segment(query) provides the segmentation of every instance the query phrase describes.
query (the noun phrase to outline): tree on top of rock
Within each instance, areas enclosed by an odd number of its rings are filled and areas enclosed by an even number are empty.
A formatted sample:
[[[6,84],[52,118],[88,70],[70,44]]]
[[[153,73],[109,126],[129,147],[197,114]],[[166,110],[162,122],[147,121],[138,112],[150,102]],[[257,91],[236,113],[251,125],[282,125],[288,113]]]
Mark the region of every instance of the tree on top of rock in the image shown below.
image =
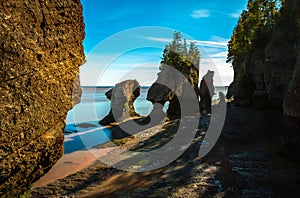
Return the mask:
[[[237,67],[244,69],[247,63],[249,53],[252,48],[254,44],[262,45],[266,43],[270,38],[270,34],[276,21],[276,18],[279,12],[278,5],[282,5],[283,1],[275,0],[248,0],[247,10],[243,11],[240,17],[237,25],[234,30],[230,40],[228,44],[228,51],[227,62],[232,62],[234,68],[237,69]]]
[[[186,40],[187,39],[182,39],[182,36],[180,32],[175,32],[173,36],[173,40],[170,44],[166,45],[164,50],[163,52],[163,56],[161,62],[160,70],[163,70],[166,64],[167,65],[173,67],[182,73],[189,81],[195,89],[195,90],[198,89],[199,76],[199,72],[200,54],[199,50],[194,42],[190,42],[189,47]]]

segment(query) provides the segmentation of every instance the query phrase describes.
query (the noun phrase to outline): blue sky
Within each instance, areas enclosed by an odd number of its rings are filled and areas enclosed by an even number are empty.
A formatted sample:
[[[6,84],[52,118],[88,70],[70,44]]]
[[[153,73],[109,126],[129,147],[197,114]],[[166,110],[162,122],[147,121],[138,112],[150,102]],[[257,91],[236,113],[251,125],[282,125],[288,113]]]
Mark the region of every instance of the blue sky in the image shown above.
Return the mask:
[[[172,38],[172,34],[175,30],[182,32],[187,40],[196,42],[201,52],[200,76],[206,73],[207,69],[214,70],[221,75],[214,80],[217,85],[227,85],[232,81],[233,73],[232,69],[229,64],[225,63],[227,51],[227,43],[237,22],[239,16],[243,9],[246,9],[247,0],[176,0],[172,1],[162,0],[143,1],[131,0],[120,0],[116,1],[108,0],[81,0],[84,10],[84,14],[86,37],[84,41],[84,45],[87,61],[81,68],[81,85],[112,85],[123,80],[136,78],[143,85],[150,85],[155,81],[158,70],[161,55],[165,45],[170,42]]]

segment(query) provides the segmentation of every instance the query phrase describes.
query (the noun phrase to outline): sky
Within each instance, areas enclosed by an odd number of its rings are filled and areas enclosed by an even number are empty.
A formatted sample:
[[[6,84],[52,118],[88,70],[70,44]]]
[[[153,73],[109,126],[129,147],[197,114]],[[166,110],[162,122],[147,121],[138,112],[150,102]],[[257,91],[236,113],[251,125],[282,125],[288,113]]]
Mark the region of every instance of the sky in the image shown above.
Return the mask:
[[[86,63],[81,67],[80,72],[81,84],[84,86],[110,86],[127,79],[137,79],[141,85],[148,86],[152,84],[156,79],[160,62],[165,45],[171,42],[174,31],[179,31],[187,41],[191,41],[195,42],[200,50],[201,59],[200,66],[200,77],[204,75],[208,70],[215,70],[215,85],[221,86],[231,84],[233,77],[233,71],[230,63],[226,63],[227,49],[227,44],[234,28],[242,11],[246,8],[247,0],[175,0],[171,1],[165,0],[154,0],[150,1],[146,0],[120,0],[116,1],[108,0],[82,0],[86,35],[83,43],[86,56]]]

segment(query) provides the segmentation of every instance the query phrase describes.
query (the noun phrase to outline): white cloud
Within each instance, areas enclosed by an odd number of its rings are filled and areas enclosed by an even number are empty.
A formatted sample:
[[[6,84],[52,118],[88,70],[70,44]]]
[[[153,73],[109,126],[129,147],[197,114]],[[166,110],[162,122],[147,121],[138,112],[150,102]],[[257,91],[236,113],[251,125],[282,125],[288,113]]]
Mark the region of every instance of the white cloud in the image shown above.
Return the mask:
[[[210,41],[196,41],[200,48],[202,55],[201,54],[200,71],[200,76],[205,75],[207,71],[207,70],[211,70],[215,71],[214,84],[218,86],[220,86],[229,85],[233,80],[233,70],[230,63],[226,63],[227,53],[228,53],[227,48],[228,39],[216,36],[212,36]]]
[[[199,47],[203,47],[220,48],[227,49],[227,45],[229,40],[228,39],[217,36],[212,36],[210,40],[209,41],[205,40],[191,40],[191,42],[196,42],[197,45],[199,45]]]
[[[208,40],[187,40],[187,42],[194,42],[201,47],[211,47],[224,48],[228,49],[227,48],[228,39],[220,38],[222,37],[213,36],[211,40],[207,41]],[[160,42],[167,43],[171,42],[174,39],[170,38],[148,37],[143,37],[148,40]]]
[[[151,41],[156,41],[166,43],[172,42],[171,41],[174,39],[170,38],[166,38],[152,37],[142,37],[144,38]]]
[[[195,43],[201,47],[210,47],[223,48],[227,48],[227,42],[210,41],[197,40],[191,40],[191,42],[197,42]]]
[[[212,37],[211,35],[211,40],[221,42],[226,42],[226,44],[229,40],[226,38],[225,38],[218,36],[213,35]]]
[[[211,58],[223,58],[227,56],[227,51],[222,51],[224,52],[220,52],[213,54],[210,55]]]
[[[159,66],[158,64],[150,63],[145,63],[145,64],[125,70],[119,69],[118,70],[110,69],[106,70],[103,75],[99,79],[98,77],[96,85],[114,85],[125,80],[132,79],[136,79],[139,83],[140,85],[145,86],[149,86],[155,81],[157,77],[157,73],[159,72]]]
[[[242,12],[242,10],[236,10],[236,12],[232,13],[227,14],[232,18],[239,18]]]
[[[233,70],[230,64],[226,63],[226,57],[216,57],[213,55],[209,56],[211,57],[202,58],[200,64],[200,76],[202,79],[202,76],[206,74],[208,70],[211,70],[215,72],[214,80],[214,84],[217,86],[228,86],[233,80]]]
[[[190,16],[197,19],[202,18],[206,18],[210,16],[210,14],[209,10],[194,10]]]

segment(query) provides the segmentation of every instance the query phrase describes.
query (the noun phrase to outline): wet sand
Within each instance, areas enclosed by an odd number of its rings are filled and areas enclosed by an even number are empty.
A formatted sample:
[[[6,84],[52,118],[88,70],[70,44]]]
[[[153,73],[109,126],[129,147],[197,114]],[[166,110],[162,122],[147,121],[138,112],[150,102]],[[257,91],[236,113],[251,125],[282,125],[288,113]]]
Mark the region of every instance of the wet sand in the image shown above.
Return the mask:
[[[103,156],[107,153],[113,149],[114,148],[100,148],[102,149],[83,150],[77,151],[69,154],[65,154],[52,168],[52,169],[35,183],[34,182],[33,188],[40,187],[44,186],[59,179],[64,178],[83,169],[87,167],[96,161],[99,157]]]

